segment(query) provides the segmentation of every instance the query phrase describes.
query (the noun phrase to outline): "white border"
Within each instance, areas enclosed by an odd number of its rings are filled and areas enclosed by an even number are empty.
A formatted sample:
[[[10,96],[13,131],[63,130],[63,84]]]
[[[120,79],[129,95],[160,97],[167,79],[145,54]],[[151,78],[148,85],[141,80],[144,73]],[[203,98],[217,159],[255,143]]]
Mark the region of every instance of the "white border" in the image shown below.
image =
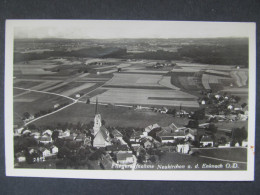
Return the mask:
[[[7,176],[30,177],[52,177],[56,178],[103,179],[153,180],[162,180],[201,181],[250,181],[254,180],[254,149],[250,148],[255,145],[255,119],[256,73],[256,28],[255,23],[219,22],[189,22],[157,21],[115,21],[83,20],[6,20],[5,49],[5,152],[6,174]],[[248,150],[248,167],[247,171],[171,171],[146,171],[137,170],[139,171],[120,171],[115,170],[111,171],[103,170],[54,170],[46,169],[42,170],[38,169],[15,169],[13,158],[14,154],[13,149],[13,72],[13,49],[14,27],[20,26],[34,26],[55,25],[80,24],[96,23],[100,25],[110,23],[115,23],[119,25],[123,23],[134,25],[141,22],[143,26],[156,24],[165,25],[174,25],[195,26],[200,25],[205,28],[212,24],[220,26],[225,30],[225,27],[231,26],[236,31],[241,30],[243,36],[249,37],[249,114],[248,141],[249,145]]]

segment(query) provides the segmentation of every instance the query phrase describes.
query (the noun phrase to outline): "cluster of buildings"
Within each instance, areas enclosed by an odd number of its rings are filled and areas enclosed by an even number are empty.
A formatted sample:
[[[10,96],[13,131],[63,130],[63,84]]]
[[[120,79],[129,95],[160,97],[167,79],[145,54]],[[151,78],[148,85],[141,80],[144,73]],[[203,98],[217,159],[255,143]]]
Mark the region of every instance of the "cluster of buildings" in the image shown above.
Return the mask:
[[[203,106],[206,106],[209,113],[208,115],[209,119],[220,121],[247,121],[248,119],[248,105],[245,103],[239,103],[240,99],[239,97],[227,95],[228,94],[214,94],[210,92],[205,92],[203,97],[199,99],[199,103]]]
[[[160,68],[167,67],[171,66],[172,67],[176,65],[176,63],[172,63],[168,62],[162,63],[157,62],[154,66],[153,64],[153,68],[159,69]]]
[[[92,156],[98,156],[94,159],[98,160],[98,164],[106,169],[110,169],[113,167],[118,167],[126,165],[133,165],[140,162],[151,162],[152,157],[157,161],[156,152],[172,151],[184,154],[192,154],[192,148],[201,147],[216,147],[214,138],[212,134],[202,133],[204,134],[198,133],[199,128],[182,127],[180,128],[176,127],[173,123],[165,127],[161,127],[157,124],[150,125],[140,131],[133,130],[131,136],[124,136],[120,130],[114,129],[109,130],[101,123],[101,115],[96,112],[93,127],[89,132],[83,131],[57,130],[46,130],[41,133],[35,130],[19,130],[15,132],[14,136],[33,137],[37,142],[37,146],[32,147],[28,147],[26,151],[20,151],[15,154],[16,162],[20,163],[29,161],[25,158],[30,158],[31,163],[35,163],[44,161],[49,158],[52,159],[57,157],[61,148],[56,144],[55,140],[60,139],[67,143],[73,143],[74,147],[70,152],[77,156],[79,149],[85,150],[88,148]],[[217,145],[219,147],[230,147],[230,142],[224,142]],[[220,101],[221,97],[215,96],[216,100]],[[242,146],[246,146],[246,140],[242,142]],[[167,112],[167,107],[162,110]],[[66,158],[66,154],[61,157]],[[141,108],[137,107],[137,109],[143,109],[141,106]],[[224,96],[223,99],[228,100]],[[213,115],[215,117],[221,115]]]

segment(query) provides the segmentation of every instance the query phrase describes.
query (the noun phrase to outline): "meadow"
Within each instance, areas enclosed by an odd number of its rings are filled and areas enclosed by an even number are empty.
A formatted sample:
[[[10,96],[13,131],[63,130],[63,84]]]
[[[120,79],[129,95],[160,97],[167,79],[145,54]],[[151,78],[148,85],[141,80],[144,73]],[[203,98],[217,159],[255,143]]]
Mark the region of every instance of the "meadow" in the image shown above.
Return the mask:
[[[105,119],[105,126],[120,127],[144,128],[152,124],[157,123],[161,126],[167,126],[174,122],[177,126],[181,126],[188,124],[188,118],[181,118],[173,117],[170,115],[158,113],[150,111],[138,111],[131,108],[122,107],[118,107],[111,105],[103,106],[105,105],[98,105],[98,113],[100,113],[103,121]],[[95,114],[95,105],[91,104],[77,103],[59,112],[52,115],[46,117],[34,122],[35,125],[38,126],[49,124],[54,125],[60,123],[60,124],[71,123],[77,124],[78,122],[85,123],[89,123],[94,120]]]

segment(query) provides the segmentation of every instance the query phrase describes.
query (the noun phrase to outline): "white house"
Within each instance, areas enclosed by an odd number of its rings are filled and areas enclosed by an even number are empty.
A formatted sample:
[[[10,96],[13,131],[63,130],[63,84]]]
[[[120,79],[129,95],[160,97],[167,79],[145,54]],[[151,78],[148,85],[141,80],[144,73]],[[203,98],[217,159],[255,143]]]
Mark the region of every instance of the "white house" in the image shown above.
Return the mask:
[[[57,154],[59,150],[58,147],[54,146],[51,148],[51,153],[53,154]]]
[[[143,134],[143,132],[141,131],[136,131],[134,130],[130,138],[130,141],[133,142],[140,142],[141,137]]]
[[[46,149],[42,151],[42,155],[43,157],[47,157],[51,155],[51,154],[50,150]]]
[[[31,132],[31,137],[32,135],[35,139],[39,139],[41,135],[40,132],[33,132],[32,134]]]
[[[176,150],[177,148],[177,152],[179,153],[188,154],[189,150],[190,149],[189,144],[178,144]]]
[[[70,135],[70,130],[66,130],[65,132],[60,132],[58,137],[60,138],[69,137]]]
[[[200,141],[201,146],[205,147],[209,146],[213,147],[214,145],[214,141],[211,136],[203,136]]]
[[[51,130],[47,130],[43,132],[42,135],[46,135],[46,134],[50,136],[52,135],[52,131]]]
[[[221,95],[217,94],[215,96],[216,99],[220,99]]]
[[[31,131],[30,130],[26,130],[21,133],[23,134],[31,134]]]
[[[239,143],[237,142],[235,145],[235,147],[240,147]]]
[[[26,161],[26,157],[24,156],[19,156],[18,158],[17,156],[17,161],[20,162],[25,162]]]
[[[242,147],[247,147],[248,145],[248,140],[243,140],[242,143]]]
[[[135,147],[140,146],[140,142],[138,142],[130,141],[130,145],[133,147]]]
[[[51,136],[43,135],[45,136],[40,137],[39,142],[45,144],[51,143],[52,141],[52,140]]]
[[[195,140],[195,136],[190,133],[189,133],[185,135],[185,140],[189,140],[189,139],[193,141]]]
[[[231,110],[233,109],[233,105],[228,105],[228,107],[227,108]]]
[[[229,142],[225,144],[219,144],[219,146],[217,147],[221,148],[225,148],[230,147],[230,142]]]
[[[25,162],[26,160],[26,156],[25,158],[24,152],[20,152],[16,154],[16,158],[18,162]]]

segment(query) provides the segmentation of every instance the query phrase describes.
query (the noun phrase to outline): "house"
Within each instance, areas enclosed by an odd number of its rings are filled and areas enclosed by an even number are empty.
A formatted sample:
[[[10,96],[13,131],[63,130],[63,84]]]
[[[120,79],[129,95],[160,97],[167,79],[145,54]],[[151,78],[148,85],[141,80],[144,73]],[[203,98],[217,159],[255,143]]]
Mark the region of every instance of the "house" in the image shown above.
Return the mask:
[[[141,138],[141,137],[143,134],[143,132],[141,131],[137,131],[133,130],[133,132],[130,138],[130,142],[139,142]]]
[[[231,110],[233,109],[233,105],[228,105],[228,107],[227,108]]]
[[[190,149],[190,148],[189,144],[178,144],[176,149],[178,153],[188,154]]]
[[[186,138],[186,134],[185,129],[176,129],[178,128],[174,125],[171,125],[167,127],[162,127],[162,130],[156,133],[156,135],[162,143],[169,143],[167,142],[173,143],[175,139],[184,139]]]
[[[47,130],[43,132],[42,135],[47,135],[51,136],[52,135],[52,131],[51,130]]]
[[[63,131],[59,132],[59,136],[57,137],[62,138],[70,136],[70,130],[65,130],[67,131],[61,132]]]
[[[190,140],[194,141],[195,140],[195,136],[190,133],[189,133],[185,135],[185,140],[188,141],[186,140]]]
[[[227,143],[223,144],[225,143],[221,144],[219,144],[218,147],[221,148],[226,148],[231,146],[230,143],[230,142]]]
[[[75,141],[79,142],[83,142],[85,140],[86,136],[84,133],[79,133],[81,134],[77,134],[74,139]]]
[[[58,147],[54,146],[52,146],[51,149],[51,153],[53,154],[57,154],[59,150]]]
[[[45,135],[39,138],[39,142],[44,144],[48,144],[52,142],[52,140],[51,136]]]
[[[154,144],[151,142],[153,141],[147,140],[143,143],[144,147],[144,148],[148,149],[149,148],[153,148]]]
[[[156,132],[156,137],[159,137],[160,138],[172,136],[172,133],[177,130],[177,127],[173,124],[170,125],[166,127],[162,127],[160,131]]]
[[[84,145],[87,146],[91,146],[92,145],[91,138],[90,136],[87,136],[84,141]]]
[[[31,132],[31,137],[32,135],[35,139],[39,139],[41,135],[40,132],[33,132],[32,134]]]
[[[46,149],[40,150],[42,152],[42,156],[45,158],[46,157],[51,156],[51,151],[45,148]]]
[[[163,107],[160,112],[161,113],[166,114],[168,112],[168,108],[164,107]]]
[[[218,101],[219,100],[221,96],[222,95],[216,94],[215,97]]]
[[[235,147],[240,147],[240,145],[237,141],[237,143],[235,143]]]
[[[93,141],[93,147],[105,147],[109,145],[111,145],[111,139],[109,135],[109,131],[103,126],[101,126],[99,131],[96,134]]]
[[[248,147],[248,140],[246,139],[247,140],[243,140],[242,143],[242,147]]]
[[[225,117],[227,118],[227,119],[231,121],[236,121],[238,117],[236,116],[238,115],[231,114]]]
[[[115,129],[111,132],[111,133],[114,138],[119,138],[117,139],[123,138],[123,137],[122,133]]]
[[[27,135],[31,134],[31,131],[29,130],[25,130],[21,133],[24,135],[26,135],[27,133]]]
[[[28,152],[29,154],[38,153],[38,148],[36,147],[28,147]]]
[[[164,137],[160,137],[160,141],[163,143],[174,143],[175,141],[174,137],[172,136],[166,137],[168,136],[162,136]]]
[[[145,132],[149,133],[149,132],[153,130],[153,129],[160,128],[160,127],[157,123],[146,127],[145,130]]]
[[[248,119],[248,115],[242,114],[238,114],[238,115],[237,119],[241,121],[247,121]]]
[[[134,163],[134,158],[133,154],[129,153],[119,153],[116,155],[117,161],[117,163],[120,164],[130,164]]]
[[[136,147],[140,146],[140,142],[130,141],[131,148],[132,147]]]
[[[26,160],[26,158],[24,152],[17,152],[19,153],[15,153],[17,154],[15,155],[18,162],[25,162]]]
[[[24,156],[18,156],[17,159],[17,161],[21,163],[21,162],[25,162],[26,161],[26,157]]]
[[[206,135],[202,136],[202,137],[200,141],[200,145],[203,147],[213,147],[214,145],[214,141],[212,137],[207,135]]]

